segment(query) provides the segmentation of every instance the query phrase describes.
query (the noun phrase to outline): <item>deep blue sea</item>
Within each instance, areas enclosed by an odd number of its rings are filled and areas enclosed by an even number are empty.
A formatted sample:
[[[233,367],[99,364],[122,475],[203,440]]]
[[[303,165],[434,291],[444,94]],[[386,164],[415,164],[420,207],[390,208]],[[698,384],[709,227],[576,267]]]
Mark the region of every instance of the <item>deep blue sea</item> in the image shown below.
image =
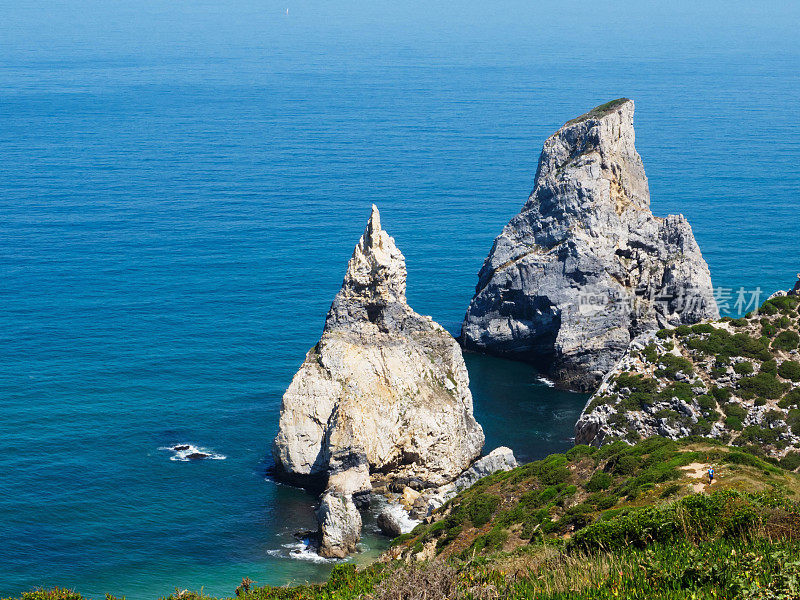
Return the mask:
[[[68,586],[97,599],[107,592],[134,600],[153,599],[178,587],[230,595],[244,576],[272,585],[321,579],[331,566],[286,557],[294,530],[313,524],[311,496],[265,477],[282,392],[315,340],[374,201],[407,260],[409,303],[456,333],[492,240],[528,197],[542,142],[565,121],[607,100],[627,95],[636,101],[637,146],[645,162],[655,214],[682,213],[691,221],[717,287],[768,292],[791,286],[800,267],[800,7],[794,2],[449,2],[195,1],[0,1],[0,597],[38,586]],[[566,448],[585,396],[551,390],[525,365],[468,354],[476,414],[487,432],[487,449],[506,443],[525,461]],[[183,442],[210,449],[226,459],[179,463],[160,447]],[[379,537],[366,535],[363,562],[386,546]]]

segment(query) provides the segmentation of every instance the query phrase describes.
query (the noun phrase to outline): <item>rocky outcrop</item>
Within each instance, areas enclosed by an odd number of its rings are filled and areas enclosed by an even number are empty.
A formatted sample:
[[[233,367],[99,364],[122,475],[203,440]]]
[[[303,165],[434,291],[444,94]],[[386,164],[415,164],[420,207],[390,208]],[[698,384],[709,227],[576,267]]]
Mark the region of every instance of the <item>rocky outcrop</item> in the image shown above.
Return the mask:
[[[506,471],[516,468],[518,464],[512,450],[506,447],[498,447],[487,455],[476,461],[456,479],[453,482],[432,490],[427,490],[414,499],[409,515],[414,519],[420,520],[425,518],[442,505],[457,494],[473,485],[480,479],[502,471]]]
[[[396,513],[387,509],[380,513],[377,518],[376,523],[381,533],[389,537],[397,537],[403,533],[402,525]]]
[[[278,475],[297,483],[325,489],[355,500],[367,497],[371,488],[370,473],[378,473],[389,481],[414,479],[421,488],[439,486],[452,481],[479,456],[484,440],[483,431],[474,418],[466,368],[458,344],[438,323],[413,311],[406,302],[406,270],[404,258],[391,237],[381,228],[379,212],[373,205],[370,220],[348,264],[344,281],[329,310],[321,340],[308,354],[283,397],[278,434],[272,447]]]
[[[781,459],[800,445],[800,342],[797,296],[784,292],[774,294],[756,313],[737,319],[725,318],[717,321],[650,332],[637,337],[588,402],[575,426],[575,444],[603,445],[616,440],[632,442],[653,436],[677,439],[691,435],[714,438],[733,445],[758,446],[766,455]]]
[[[323,494],[317,513],[317,520],[319,524],[319,542],[318,553],[322,556],[328,558],[344,558],[356,551],[361,534],[362,522],[360,512],[353,501],[352,496],[329,490]]]
[[[501,471],[507,471],[517,467],[518,464],[512,450],[507,447],[498,447],[491,452],[486,456],[476,461],[453,482],[456,492],[460,492],[470,487],[480,479]]]
[[[544,143],[531,195],[523,207],[498,236],[480,272],[475,295],[469,307],[462,327],[461,340],[466,349],[508,356],[534,363],[562,387],[592,391],[620,358],[633,338],[649,330],[718,317],[709,272],[689,225],[683,216],[654,217],[650,210],[649,189],[642,162],[634,146],[633,101],[622,98],[599,107],[563,126]]]

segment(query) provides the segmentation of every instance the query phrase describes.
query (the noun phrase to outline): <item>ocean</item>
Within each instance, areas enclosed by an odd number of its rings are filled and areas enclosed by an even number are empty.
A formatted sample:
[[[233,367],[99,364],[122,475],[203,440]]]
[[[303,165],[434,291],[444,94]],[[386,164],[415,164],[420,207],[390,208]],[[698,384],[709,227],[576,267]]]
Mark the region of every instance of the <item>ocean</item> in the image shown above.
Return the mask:
[[[0,2],[0,276],[0,597],[40,586],[66,586],[97,599],[107,592],[136,600],[168,595],[176,586],[229,596],[243,577],[274,585],[322,580],[332,565],[293,553],[295,531],[313,525],[312,496],[267,477],[281,396],[309,348],[315,344],[373,202],[408,262],[408,303],[456,334],[493,239],[523,204],[532,186],[541,145],[563,122],[615,97],[635,99],[637,144],[648,174],[655,214],[683,213],[693,226],[727,314],[735,314],[738,290],[749,300],[794,285],[800,252],[800,46],[797,3],[691,2],[457,3],[186,1]],[[527,365],[467,354],[476,414],[487,433],[487,450],[507,444],[525,461],[566,449],[586,396],[552,389]],[[184,463],[162,448],[183,442],[214,452],[217,459]],[[361,563],[387,546],[368,520]]]

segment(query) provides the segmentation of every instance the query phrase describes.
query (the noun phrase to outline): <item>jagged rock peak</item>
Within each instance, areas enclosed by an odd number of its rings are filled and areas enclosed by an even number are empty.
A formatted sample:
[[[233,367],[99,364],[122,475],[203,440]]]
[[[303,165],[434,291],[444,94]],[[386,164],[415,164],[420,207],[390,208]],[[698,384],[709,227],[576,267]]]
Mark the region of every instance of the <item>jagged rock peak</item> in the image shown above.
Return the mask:
[[[326,330],[342,327],[363,326],[367,321],[382,329],[401,326],[411,311],[407,304],[405,295],[407,274],[405,259],[392,238],[381,228],[380,213],[373,203],[371,214],[365,230],[358,243],[349,262],[342,286],[334,300],[326,320]]]
[[[465,317],[461,337],[465,348],[508,356],[534,363],[564,388],[594,390],[636,336],[646,331],[718,317],[709,272],[687,220],[681,216],[655,217],[650,211],[649,188],[643,165],[635,146],[634,101],[622,98],[598,107],[560,127],[543,145],[532,192],[520,212],[508,223],[497,238],[479,274],[476,292]]]
[[[485,438],[481,427],[474,418],[467,370],[458,344],[447,331],[429,317],[419,315],[408,306],[405,296],[406,275],[405,260],[390,236],[381,228],[379,213],[373,205],[369,222],[351,257],[342,286],[332,304],[320,341],[310,350],[283,397],[278,433],[272,447],[278,475],[291,481],[327,490],[317,517],[320,523],[320,553],[331,557],[351,553],[361,525],[354,508],[365,500],[372,488],[372,474],[391,481],[418,480],[423,487],[440,486],[456,479],[480,454]]]

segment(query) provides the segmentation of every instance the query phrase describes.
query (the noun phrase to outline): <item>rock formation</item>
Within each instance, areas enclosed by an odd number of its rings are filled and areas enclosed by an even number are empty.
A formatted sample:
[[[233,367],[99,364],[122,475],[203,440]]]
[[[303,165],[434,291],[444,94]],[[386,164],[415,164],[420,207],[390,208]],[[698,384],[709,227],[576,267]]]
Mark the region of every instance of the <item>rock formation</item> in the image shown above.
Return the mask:
[[[457,494],[475,484],[478,480],[498,472],[510,470],[519,466],[512,450],[506,447],[498,447],[487,455],[477,460],[457,478],[453,482],[432,490],[426,490],[415,499],[410,510],[410,516],[414,519],[421,520],[430,515],[432,511],[438,508]]]
[[[390,480],[415,478],[422,487],[438,486],[452,481],[479,456],[484,440],[483,431],[474,418],[466,368],[458,344],[438,323],[413,311],[406,302],[406,270],[404,258],[389,235],[381,229],[379,212],[373,205],[370,220],[350,260],[343,284],[330,307],[321,340],[308,354],[283,397],[278,434],[272,447],[278,474],[294,482],[317,487],[346,498],[362,497],[371,490],[369,473],[380,473]],[[326,507],[323,515],[332,523],[340,522],[328,516],[335,512]],[[330,547],[335,546],[336,536],[330,536]],[[339,550],[326,550],[332,557]],[[326,553],[324,538],[320,550]]]
[[[636,336],[649,330],[718,317],[709,272],[689,225],[683,216],[654,217],[650,210],[649,188],[641,159],[634,146],[633,100],[621,99],[607,103],[565,124],[545,142],[539,161],[533,191],[523,207],[498,236],[480,272],[476,292],[463,322],[461,338],[465,348],[533,362],[561,386],[585,391],[596,388]]]
[[[319,544],[318,551],[321,556],[329,558],[344,558],[355,551],[360,538],[362,523],[361,516],[358,509],[353,501],[352,496],[329,490],[324,493],[320,501],[320,505],[317,511],[317,518],[319,525]]]

